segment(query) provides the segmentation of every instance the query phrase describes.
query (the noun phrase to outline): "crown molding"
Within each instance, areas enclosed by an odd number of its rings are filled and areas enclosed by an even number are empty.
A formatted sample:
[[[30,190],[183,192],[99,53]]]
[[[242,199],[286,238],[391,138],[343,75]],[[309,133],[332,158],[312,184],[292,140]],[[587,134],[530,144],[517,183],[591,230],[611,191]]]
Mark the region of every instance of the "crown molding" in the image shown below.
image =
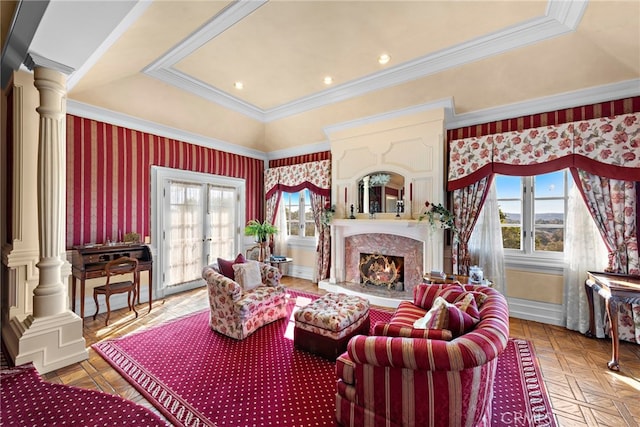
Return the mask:
[[[268,156],[262,151],[248,148],[235,144],[189,132],[113,111],[72,100],[67,100],[67,113],[135,130],[194,144],[205,147],[231,153],[266,161]]]
[[[291,157],[304,155],[316,153],[330,150],[330,144],[327,140],[315,143],[284,149],[271,151],[267,153],[267,160],[273,160]]]
[[[330,150],[329,135],[336,132],[381,121],[443,107],[445,114],[445,126],[447,130],[540,113],[636,96],[640,96],[640,78],[614,83],[530,100],[462,114],[455,114],[454,98],[449,98],[343,122],[324,127],[323,131],[328,140],[320,142],[267,152],[250,149],[228,142],[206,137],[112,111],[71,100],[67,100],[67,113],[132,129],[199,145],[206,147],[266,161],[308,154]]]
[[[179,88],[190,92],[259,121],[266,123],[392,86],[400,84],[509,51],[517,48],[536,43],[574,31],[581,19],[587,6],[587,0],[549,0],[544,16],[532,19],[413,60],[325,90],[284,104],[276,107],[264,110],[174,69],[173,65],[230,27],[236,24],[264,4],[265,0],[260,1],[238,2],[233,3],[142,71],[147,74]]]
[[[322,129],[328,140],[331,134],[342,131],[374,123],[408,115],[441,108],[445,110],[445,123],[456,114],[452,97],[447,98],[427,103],[415,105],[405,108],[374,115],[364,117],[348,121],[327,126]]]
[[[445,123],[447,129],[453,129],[496,121],[569,108],[636,96],[640,96],[640,79],[633,79],[616,83],[593,87],[581,90],[557,94],[550,96],[533,99],[522,102],[461,114],[453,114]]]

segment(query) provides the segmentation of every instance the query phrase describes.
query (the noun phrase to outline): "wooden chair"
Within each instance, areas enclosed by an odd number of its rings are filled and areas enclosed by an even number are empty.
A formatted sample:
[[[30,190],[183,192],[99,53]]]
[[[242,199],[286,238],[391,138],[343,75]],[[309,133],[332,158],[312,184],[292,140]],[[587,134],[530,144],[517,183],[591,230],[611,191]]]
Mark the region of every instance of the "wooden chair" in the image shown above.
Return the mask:
[[[94,288],[93,295],[96,307],[96,312],[93,317],[94,321],[99,311],[98,296],[100,294],[105,295],[105,300],[107,308],[107,316],[104,325],[108,325],[110,314],[110,296],[113,294],[127,293],[127,301],[129,309],[134,311],[136,319],[138,317],[138,313],[135,308],[135,299],[139,280],[138,263],[138,259],[127,257],[121,257],[105,264],[106,284]],[[120,275],[133,273],[133,281],[130,280],[112,283],[111,284],[112,276]]]

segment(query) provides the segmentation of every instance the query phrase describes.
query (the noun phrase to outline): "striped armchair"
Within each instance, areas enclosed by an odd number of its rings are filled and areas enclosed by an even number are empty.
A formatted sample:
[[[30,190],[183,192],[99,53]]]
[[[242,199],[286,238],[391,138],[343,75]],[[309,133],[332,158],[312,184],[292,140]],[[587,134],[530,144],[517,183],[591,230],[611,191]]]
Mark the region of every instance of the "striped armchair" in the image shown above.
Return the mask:
[[[506,299],[498,291],[485,286],[455,285],[457,294],[471,292],[478,305],[479,320],[471,330],[459,335],[454,331],[438,329],[413,329],[413,322],[425,315],[437,297],[443,295],[452,285],[434,285],[420,284],[414,290],[414,302],[402,302],[388,324],[375,324],[373,336],[356,336],[350,340],[347,351],[338,358],[336,367],[337,373],[336,419],[339,425],[352,427],[387,426],[489,426],[491,422],[493,383],[497,366],[497,357],[506,347],[509,334],[509,317]]]

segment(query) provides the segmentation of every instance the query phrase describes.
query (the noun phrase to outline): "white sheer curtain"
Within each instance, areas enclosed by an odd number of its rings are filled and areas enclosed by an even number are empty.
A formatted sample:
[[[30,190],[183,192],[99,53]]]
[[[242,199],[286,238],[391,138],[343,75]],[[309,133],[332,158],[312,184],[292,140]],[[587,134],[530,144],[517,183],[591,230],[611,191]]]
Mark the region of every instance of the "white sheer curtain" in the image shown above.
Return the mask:
[[[273,254],[278,255],[287,255],[287,227],[285,211],[284,207],[284,203],[280,203],[277,211],[275,217],[274,225],[278,228],[279,232],[274,235],[274,247]]]
[[[596,226],[577,188],[574,184],[570,192],[566,220],[564,288],[564,308],[567,329],[574,330],[584,333],[588,330],[589,322],[589,313],[584,284],[586,277],[586,271],[602,271],[606,268],[608,261],[608,251]],[[594,294],[594,303],[595,331],[591,331],[599,338],[604,338],[604,317],[605,313],[602,298]]]
[[[504,254],[499,212],[495,184],[495,180],[493,180],[484,204],[477,221],[469,241],[469,249],[472,261],[483,269],[484,277],[491,280],[496,284],[493,287],[505,295],[506,290],[506,281],[504,265]]]

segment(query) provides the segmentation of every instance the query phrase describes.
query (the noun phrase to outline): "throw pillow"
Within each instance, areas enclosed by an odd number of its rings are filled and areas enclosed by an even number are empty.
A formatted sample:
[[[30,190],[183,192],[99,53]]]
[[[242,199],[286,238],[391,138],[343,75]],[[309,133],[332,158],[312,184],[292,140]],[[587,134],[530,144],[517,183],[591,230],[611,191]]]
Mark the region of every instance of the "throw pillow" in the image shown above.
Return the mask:
[[[414,301],[415,305],[426,309],[433,306],[433,303],[438,296],[447,295],[446,301],[453,302],[458,295],[464,291],[461,285],[457,283],[451,284],[420,284],[414,288]]]
[[[235,281],[235,277],[233,267],[234,264],[243,263],[247,262],[242,253],[239,253],[235,259],[231,261],[220,258],[217,259],[220,272],[225,276]]]
[[[244,291],[248,291],[261,285],[262,281],[259,262],[253,261],[248,261],[245,263],[238,263],[233,265],[233,269],[235,274],[235,281],[241,286]]]
[[[436,298],[433,305],[423,318],[416,320],[414,324],[414,328],[429,329],[448,329],[456,336],[462,335],[474,327],[479,320],[478,317],[474,317],[472,314],[477,315],[478,312],[473,295],[469,294],[456,303],[451,303],[441,296]]]

